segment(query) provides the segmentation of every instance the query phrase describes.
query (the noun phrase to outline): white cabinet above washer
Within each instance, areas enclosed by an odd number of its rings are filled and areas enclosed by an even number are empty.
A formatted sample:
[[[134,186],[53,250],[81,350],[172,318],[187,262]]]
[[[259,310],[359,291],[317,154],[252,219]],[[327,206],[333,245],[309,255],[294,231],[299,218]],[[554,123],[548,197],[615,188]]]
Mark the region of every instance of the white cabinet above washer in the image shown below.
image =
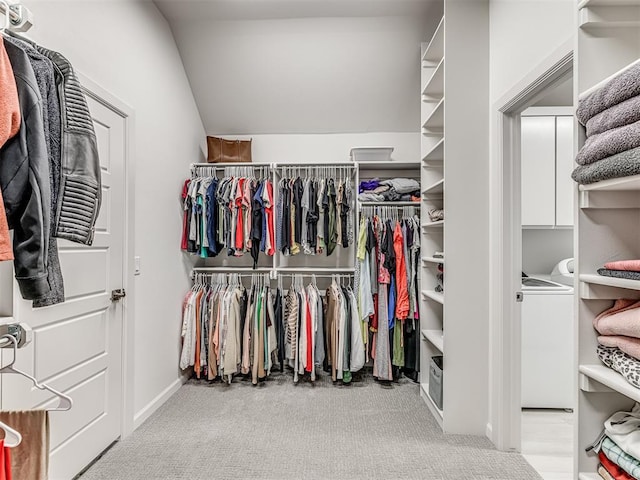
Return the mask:
[[[573,119],[570,107],[555,108],[537,107],[528,109],[521,115],[521,220],[523,227],[538,228],[573,227],[573,183],[570,175],[573,167]]]

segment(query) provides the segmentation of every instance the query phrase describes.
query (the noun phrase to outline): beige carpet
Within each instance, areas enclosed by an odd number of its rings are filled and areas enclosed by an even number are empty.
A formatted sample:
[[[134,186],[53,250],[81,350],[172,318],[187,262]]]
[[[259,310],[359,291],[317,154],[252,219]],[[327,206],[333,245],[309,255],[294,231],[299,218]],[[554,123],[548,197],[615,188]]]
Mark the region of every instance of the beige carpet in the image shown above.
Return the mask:
[[[496,451],[486,438],[443,434],[420,397],[417,385],[406,379],[390,387],[379,384],[368,375],[349,386],[335,386],[324,376],[314,385],[304,382],[294,386],[290,375],[282,374],[255,388],[249,382],[237,381],[230,385],[190,382],[184,386],[146,422],[128,438],[116,444],[82,476],[82,480],[219,479],[366,479],[537,480],[541,478],[520,455]]]

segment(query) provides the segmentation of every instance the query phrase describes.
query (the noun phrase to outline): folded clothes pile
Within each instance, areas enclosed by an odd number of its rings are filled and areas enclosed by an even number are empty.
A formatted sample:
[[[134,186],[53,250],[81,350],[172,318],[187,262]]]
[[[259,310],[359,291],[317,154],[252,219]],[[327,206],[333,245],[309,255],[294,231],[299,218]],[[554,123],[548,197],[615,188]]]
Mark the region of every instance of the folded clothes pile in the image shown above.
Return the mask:
[[[616,76],[602,87],[580,100],[576,115],[580,123],[586,127],[587,139],[575,158],[578,165],[572,173],[572,179],[581,184],[588,184],[604,180],[640,174],[640,65],[635,65]]]
[[[621,261],[609,262],[605,264],[603,268],[598,269],[597,272],[599,275],[625,279],[640,280],[640,260],[625,260]]]
[[[376,179],[361,181],[359,187],[359,195],[358,197],[360,201],[375,202],[404,201],[412,201],[419,202],[420,198],[420,185],[417,180],[409,178],[398,178],[382,180]]]
[[[621,411],[615,413],[605,421],[603,432],[588,450],[593,449],[598,455],[599,464],[597,473],[604,479],[640,479],[640,421],[640,405],[636,402],[630,412]]]
[[[617,299],[612,307],[599,314],[593,321],[593,326],[599,335],[597,339],[598,343],[597,352],[599,358],[605,365],[621,374],[631,385],[640,388],[640,301],[628,299]]]

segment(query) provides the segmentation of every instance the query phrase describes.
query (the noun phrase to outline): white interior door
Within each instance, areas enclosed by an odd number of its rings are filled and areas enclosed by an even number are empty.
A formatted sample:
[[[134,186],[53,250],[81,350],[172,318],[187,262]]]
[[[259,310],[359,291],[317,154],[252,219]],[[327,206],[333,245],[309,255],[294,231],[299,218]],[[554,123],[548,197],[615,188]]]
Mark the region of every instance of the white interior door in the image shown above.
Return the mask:
[[[93,245],[88,247],[66,241],[59,241],[59,250],[66,295],[66,303],[34,310],[30,303],[16,297],[14,316],[32,327],[34,334],[33,342],[18,352],[16,367],[31,373],[39,380],[69,395],[73,400],[72,410],[64,412],[51,412],[50,417],[51,437],[50,478],[54,480],[71,479],[120,436],[121,429],[123,304],[110,301],[111,291],[123,286],[124,206],[125,118],[96,100],[88,98],[90,110],[94,120],[102,173],[102,204],[96,227],[96,233]],[[2,375],[2,410],[45,408],[57,404],[57,400],[50,395],[34,388],[29,381],[19,375]]]

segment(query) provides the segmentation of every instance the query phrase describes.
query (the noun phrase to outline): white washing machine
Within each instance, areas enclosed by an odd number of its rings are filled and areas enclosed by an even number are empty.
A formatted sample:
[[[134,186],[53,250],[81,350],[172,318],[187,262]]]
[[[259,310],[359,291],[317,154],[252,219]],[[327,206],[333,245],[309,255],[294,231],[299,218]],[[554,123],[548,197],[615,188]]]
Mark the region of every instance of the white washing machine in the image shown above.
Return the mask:
[[[522,325],[522,408],[539,408],[572,409],[574,393],[573,376],[574,333],[573,328],[573,288],[538,276],[523,278],[523,298],[521,319]]]

